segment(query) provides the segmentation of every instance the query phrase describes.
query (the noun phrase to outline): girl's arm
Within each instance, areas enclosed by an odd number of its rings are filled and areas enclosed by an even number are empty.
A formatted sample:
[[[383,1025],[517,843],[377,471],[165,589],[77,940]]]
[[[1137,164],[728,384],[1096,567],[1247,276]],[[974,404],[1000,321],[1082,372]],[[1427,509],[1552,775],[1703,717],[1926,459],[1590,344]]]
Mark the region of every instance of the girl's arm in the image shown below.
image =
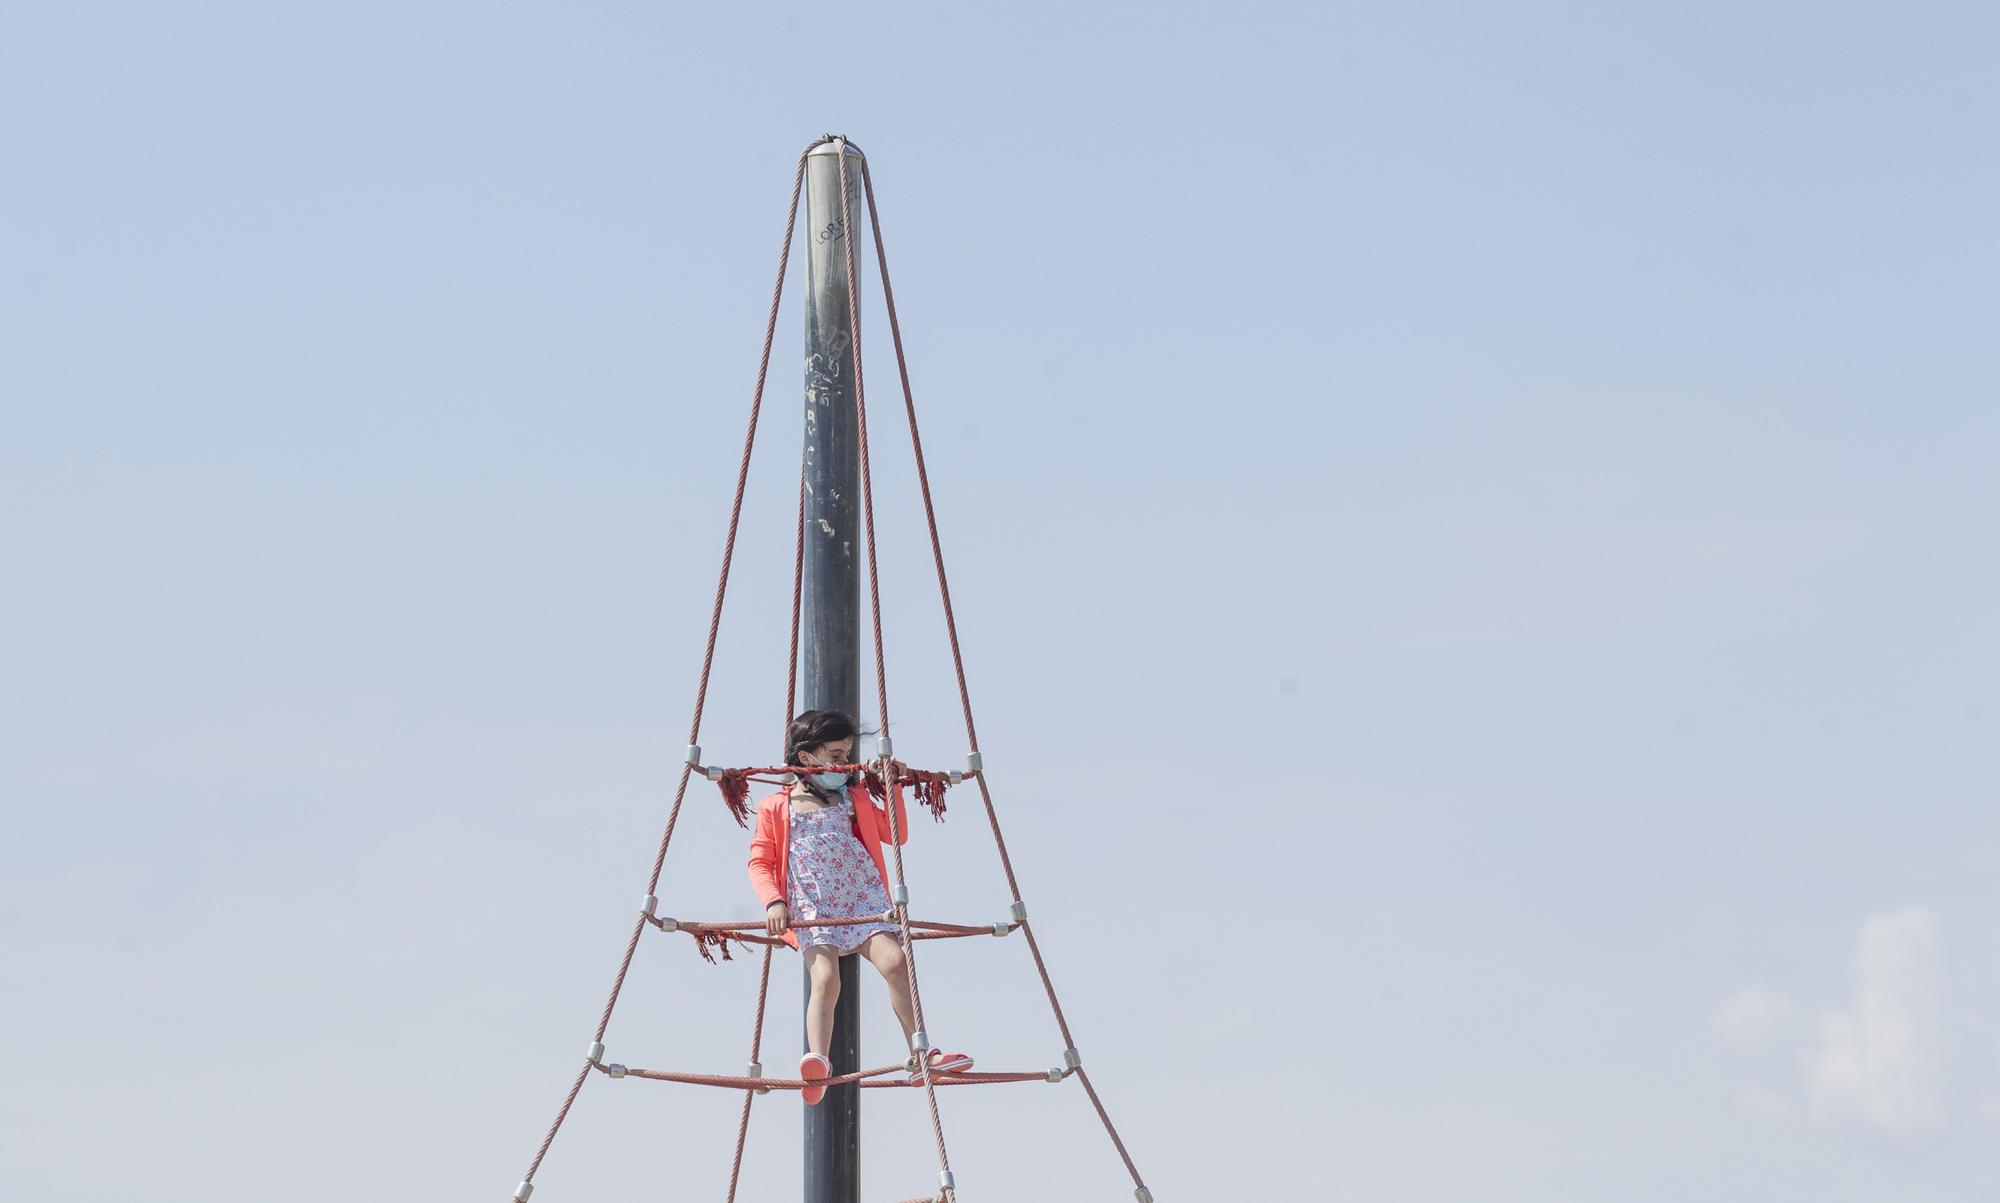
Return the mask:
[[[894,808],[894,829],[892,842],[898,845],[907,844],[911,834],[903,797],[904,792],[901,783],[894,783],[890,786],[891,802]],[[885,814],[879,822],[885,837],[891,836],[889,817]]]
[[[750,845],[748,871],[751,884],[759,899],[767,907],[784,901],[783,893],[777,884],[778,854],[775,825],[767,811],[760,810],[756,830]]]

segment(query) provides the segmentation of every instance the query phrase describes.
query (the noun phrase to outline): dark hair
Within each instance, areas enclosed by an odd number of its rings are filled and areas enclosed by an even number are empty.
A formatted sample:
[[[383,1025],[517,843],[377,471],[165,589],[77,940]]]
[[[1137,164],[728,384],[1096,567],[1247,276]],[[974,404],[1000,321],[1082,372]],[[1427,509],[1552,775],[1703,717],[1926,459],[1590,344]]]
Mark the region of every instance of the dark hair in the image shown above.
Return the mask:
[[[802,749],[815,748],[834,741],[858,738],[860,731],[854,718],[842,711],[831,709],[815,709],[801,713],[788,724],[785,737],[785,764],[790,765],[800,764],[799,754]]]

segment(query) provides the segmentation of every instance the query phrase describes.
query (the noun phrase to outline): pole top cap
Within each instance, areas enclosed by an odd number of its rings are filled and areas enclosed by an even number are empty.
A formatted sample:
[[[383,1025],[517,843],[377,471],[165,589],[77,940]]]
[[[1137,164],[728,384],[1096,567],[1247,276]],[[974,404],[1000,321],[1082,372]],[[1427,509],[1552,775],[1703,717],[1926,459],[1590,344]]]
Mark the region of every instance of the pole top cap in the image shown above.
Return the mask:
[[[809,152],[809,156],[832,156],[837,143],[833,141],[826,141],[816,146]],[[854,159],[860,159],[865,157],[858,147],[854,146],[851,142],[846,142],[845,146],[847,156]]]

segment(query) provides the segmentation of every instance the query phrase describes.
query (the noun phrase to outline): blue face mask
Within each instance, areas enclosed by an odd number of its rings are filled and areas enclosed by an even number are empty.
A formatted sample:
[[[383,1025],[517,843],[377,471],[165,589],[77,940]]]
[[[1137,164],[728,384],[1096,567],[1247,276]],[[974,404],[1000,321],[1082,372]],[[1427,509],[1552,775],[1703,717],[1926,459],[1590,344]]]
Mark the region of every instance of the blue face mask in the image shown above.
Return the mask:
[[[849,776],[843,772],[820,772],[813,774],[813,781],[822,788],[828,790],[838,789],[847,784]]]

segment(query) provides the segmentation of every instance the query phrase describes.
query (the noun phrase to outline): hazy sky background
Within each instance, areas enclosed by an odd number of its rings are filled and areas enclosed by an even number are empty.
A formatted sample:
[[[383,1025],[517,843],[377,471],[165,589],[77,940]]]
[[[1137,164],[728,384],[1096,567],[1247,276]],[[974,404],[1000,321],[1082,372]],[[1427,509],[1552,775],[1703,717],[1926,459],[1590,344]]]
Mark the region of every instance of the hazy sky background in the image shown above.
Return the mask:
[[[1274,1197],[1401,1201],[1973,1200],[2000,1190],[1999,487],[1998,16],[1979,3],[990,7],[355,4],[17,5],[0,18],[0,599],[0,1180],[39,1203],[506,1199],[582,1058],[636,909],[680,761],[794,155],[822,130],[851,133],[873,162],[988,766],[1026,895],[1087,1065],[1161,1202]],[[703,743],[739,765],[778,751],[797,450],[800,317],[788,303]],[[536,1201],[721,1198],[736,1096],[593,1077],[539,1175]],[[874,285],[865,315],[898,753],[953,767],[965,750]],[[1032,1084],[940,1095],[962,1199],[1118,1200],[1131,1187],[1079,1089]],[[608,1036],[612,1060],[735,1073],[745,1059],[756,972],[649,936]],[[932,1032],[995,1069],[1054,1065],[1062,1048],[1020,939],[924,948]],[[909,849],[920,913],[991,921],[1010,901],[971,793]],[[749,915],[743,834],[698,783],[667,864],[662,909],[689,918]],[[878,1091],[865,1110],[867,1197],[908,1199],[936,1183],[921,1099]],[[798,1101],[758,1103],[743,1199],[796,1198]],[[795,1048],[798,970],[782,962],[766,1063]],[[894,1020],[868,981],[867,1052],[895,1056]]]

